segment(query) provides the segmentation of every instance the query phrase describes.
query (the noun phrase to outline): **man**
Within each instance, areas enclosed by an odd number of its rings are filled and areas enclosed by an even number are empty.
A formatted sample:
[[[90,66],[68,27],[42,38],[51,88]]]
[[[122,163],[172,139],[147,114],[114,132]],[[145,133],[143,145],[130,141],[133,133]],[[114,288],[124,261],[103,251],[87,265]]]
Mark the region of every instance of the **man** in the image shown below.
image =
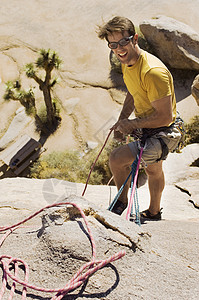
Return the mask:
[[[164,150],[173,151],[176,147],[181,136],[178,130],[172,125],[175,121],[176,117],[176,102],[172,77],[169,71],[166,67],[159,59],[147,52],[141,49],[138,44],[138,35],[135,31],[134,25],[129,19],[116,16],[107,23],[99,27],[98,36],[102,39],[106,39],[109,47],[120,61],[122,66],[123,77],[128,91],[118,120],[112,128],[114,131],[114,137],[121,141],[125,135],[133,133],[136,129],[141,129],[145,132],[152,130],[153,134],[148,136],[146,140],[142,157],[146,165],[145,169],[148,179],[148,183],[150,195],[150,204],[148,209],[140,213],[141,217],[145,219],[160,220],[161,216],[160,204],[162,194],[165,184],[164,175],[162,167],[162,160],[166,158],[168,151],[163,154]],[[130,171],[130,167],[139,152],[139,141],[134,141],[127,145],[123,145],[114,150],[110,156],[110,167],[113,174],[115,183],[118,189],[122,186]],[[112,211],[117,214],[121,215],[128,203],[127,195],[129,187],[129,182],[125,187],[119,199],[115,205]],[[136,117],[132,119],[128,119],[133,111]]]

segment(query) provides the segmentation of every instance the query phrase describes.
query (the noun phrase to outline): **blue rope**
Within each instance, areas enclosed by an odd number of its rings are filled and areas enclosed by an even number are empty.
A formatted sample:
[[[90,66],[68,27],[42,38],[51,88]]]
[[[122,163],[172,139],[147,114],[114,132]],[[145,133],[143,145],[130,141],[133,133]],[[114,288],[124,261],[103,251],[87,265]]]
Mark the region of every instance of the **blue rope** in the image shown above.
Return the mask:
[[[121,186],[117,194],[112,202],[108,208],[109,211],[110,209],[110,212],[113,208],[118,199],[122,192],[126,184],[132,173],[132,170],[131,170],[123,185]]]
[[[140,219],[139,206],[138,198],[137,185],[135,189],[134,200],[135,216],[136,216],[135,223],[139,225],[140,227],[141,225]],[[133,162],[132,166],[132,170],[131,187],[131,194],[132,192],[133,187],[134,183],[134,180],[137,167],[138,159],[139,159],[139,155],[137,155],[137,157],[135,161]],[[133,215],[133,206],[132,204],[131,211],[131,215]]]
[[[138,194],[137,189],[137,185],[136,187],[134,197],[134,201],[135,215],[136,219],[135,217],[135,223],[139,225],[140,227],[141,225],[140,216],[139,207]],[[132,205],[131,211],[131,215],[133,215],[133,207]],[[133,187],[133,183],[132,186],[131,191]]]
[[[124,183],[120,188],[117,194],[112,202],[108,208],[108,210],[110,210],[111,211],[116,203],[122,192],[127,182],[131,175],[132,175],[131,180],[131,193],[133,187],[134,179],[137,167],[139,156],[138,154],[136,158],[134,161],[131,166],[131,170]],[[139,225],[139,226],[141,225],[140,220],[139,206],[138,199],[137,186],[136,188],[134,198],[135,213],[136,217],[135,223]],[[133,214],[133,205],[131,209],[131,214]]]

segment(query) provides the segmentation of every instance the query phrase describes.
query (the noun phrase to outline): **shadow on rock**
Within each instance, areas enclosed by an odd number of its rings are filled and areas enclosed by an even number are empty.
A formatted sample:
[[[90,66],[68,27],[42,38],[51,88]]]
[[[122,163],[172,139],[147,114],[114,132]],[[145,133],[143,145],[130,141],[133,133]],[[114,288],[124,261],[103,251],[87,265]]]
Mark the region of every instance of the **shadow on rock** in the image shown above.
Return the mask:
[[[109,264],[102,269],[102,270],[105,268],[111,268],[115,274],[115,281],[107,290],[103,292],[93,293],[87,294],[89,293],[84,294],[84,291],[86,287],[89,280],[86,281],[82,287],[78,294],[72,294],[64,296],[63,300],[72,300],[80,298],[95,299],[102,299],[106,297],[118,286],[120,279],[119,274],[116,267],[111,264]]]

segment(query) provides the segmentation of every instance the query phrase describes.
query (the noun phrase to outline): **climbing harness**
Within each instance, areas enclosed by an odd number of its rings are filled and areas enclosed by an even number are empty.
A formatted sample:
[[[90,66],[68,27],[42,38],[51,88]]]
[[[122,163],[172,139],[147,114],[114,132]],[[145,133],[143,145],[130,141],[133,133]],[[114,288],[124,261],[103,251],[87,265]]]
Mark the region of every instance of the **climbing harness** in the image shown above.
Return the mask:
[[[84,220],[91,243],[92,249],[92,257],[91,261],[83,265],[67,284],[63,288],[59,289],[51,289],[39,287],[32,285],[28,283],[29,275],[29,267],[26,262],[21,259],[12,257],[8,255],[0,255],[0,264],[2,265],[3,273],[2,287],[0,291],[0,300],[2,299],[7,287],[7,280],[9,276],[13,281],[13,283],[10,292],[9,300],[12,299],[15,292],[16,283],[17,283],[23,286],[22,296],[21,299],[24,300],[26,299],[27,289],[28,288],[38,291],[50,293],[57,293],[50,300],[59,300],[63,298],[68,292],[77,288],[85,282],[88,278],[91,275],[111,262],[115,261],[123,257],[127,253],[123,250],[117,253],[104,260],[96,260],[96,249],[95,242],[93,237],[87,220],[84,213],[75,203],[67,202],[62,202],[47,206],[41,209],[27,218],[20,222],[11,226],[4,227],[0,227],[0,232],[6,232],[3,236],[0,241],[0,247],[1,247],[6,238],[15,230],[19,228],[19,226],[23,224],[37,215],[46,209],[58,206],[67,205],[71,205],[77,208],[81,215]],[[23,266],[25,276],[23,281],[18,276],[18,272],[19,266]],[[10,270],[11,267],[14,267],[14,275]]]
[[[171,133],[174,128],[178,130],[179,131],[181,136],[176,147],[171,151],[174,152],[180,153],[183,148],[184,148],[185,144],[185,138],[186,132],[184,122],[182,118],[180,116],[179,112],[177,112],[177,116],[175,122],[173,122],[170,126],[166,126],[155,128],[147,128],[139,129],[139,130],[137,134],[137,137],[135,133],[133,133],[133,136],[136,137],[141,140],[143,144],[145,143],[146,139],[155,136],[153,135],[157,135],[157,137],[156,137],[159,141],[161,145],[162,151],[161,157],[156,161],[164,160],[166,159],[169,152],[169,150],[166,144],[163,139],[159,136],[158,135],[163,131],[166,135]]]

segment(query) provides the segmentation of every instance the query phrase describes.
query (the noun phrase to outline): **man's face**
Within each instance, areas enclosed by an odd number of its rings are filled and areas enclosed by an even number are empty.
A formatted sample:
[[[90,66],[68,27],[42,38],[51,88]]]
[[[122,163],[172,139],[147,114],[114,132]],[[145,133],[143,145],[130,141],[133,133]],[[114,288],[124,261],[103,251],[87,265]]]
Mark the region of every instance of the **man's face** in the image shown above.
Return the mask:
[[[133,63],[135,58],[136,53],[135,49],[132,43],[132,41],[130,41],[126,46],[122,46],[118,44],[117,48],[112,50],[122,64],[125,64],[130,65],[132,61]],[[130,36],[128,32],[126,31],[125,30],[123,34],[119,32],[113,32],[112,34],[108,35],[108,39],[109,43],[112,42],[117,42],[124,38],[124,37],[128,37]]]

